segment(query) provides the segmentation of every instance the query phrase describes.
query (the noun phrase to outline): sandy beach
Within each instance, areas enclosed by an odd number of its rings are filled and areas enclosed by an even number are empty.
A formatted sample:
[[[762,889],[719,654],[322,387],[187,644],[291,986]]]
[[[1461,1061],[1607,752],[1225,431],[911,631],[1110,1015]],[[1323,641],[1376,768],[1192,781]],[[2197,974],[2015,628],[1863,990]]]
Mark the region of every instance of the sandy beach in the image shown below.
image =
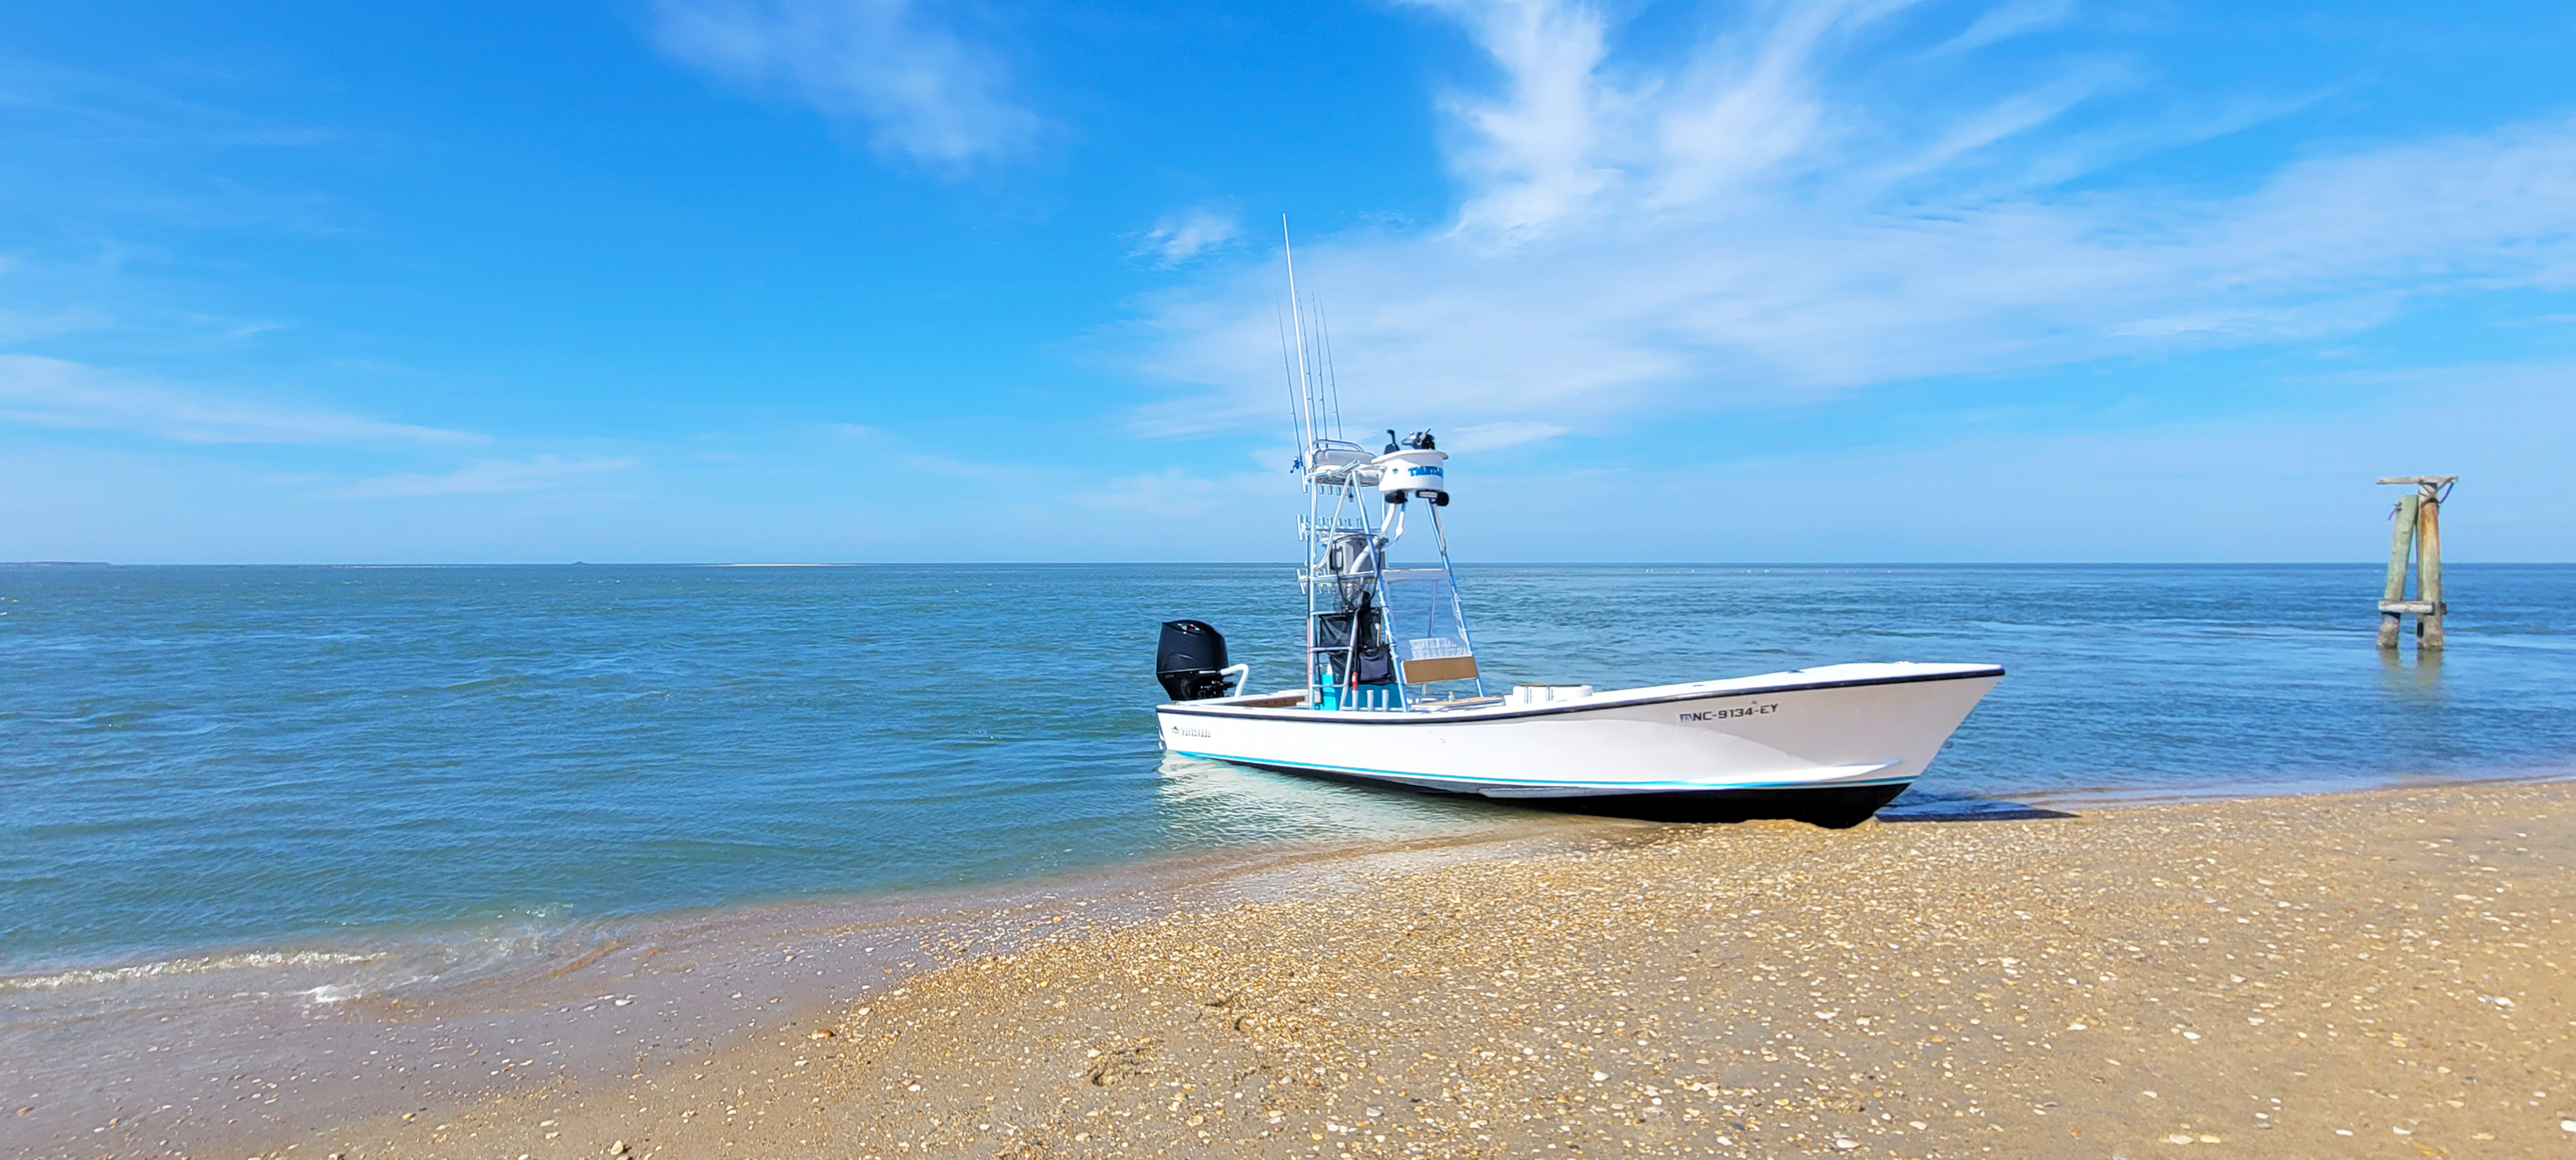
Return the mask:
[[[638,1052],[633,1072],[475,1097],[426,1098],[405,1113],[305,1125],[267,1141],[105,1139],[91,1155],[771,1158],[781,1156],[2139,1156],[2183,1148],[2283,1156],[2538,1155],[2576,1147],[2576,991],[2568,981],[2572,785],[2475,785],[1865,825],[1837,833],[1794,823],[1701,826],[1581,821],[1560,841],[1339,875],[1311,869],[1311,891],[1044,936],[1010,954],[963,953],[857,1001],[806,1004],[727,1044]]]

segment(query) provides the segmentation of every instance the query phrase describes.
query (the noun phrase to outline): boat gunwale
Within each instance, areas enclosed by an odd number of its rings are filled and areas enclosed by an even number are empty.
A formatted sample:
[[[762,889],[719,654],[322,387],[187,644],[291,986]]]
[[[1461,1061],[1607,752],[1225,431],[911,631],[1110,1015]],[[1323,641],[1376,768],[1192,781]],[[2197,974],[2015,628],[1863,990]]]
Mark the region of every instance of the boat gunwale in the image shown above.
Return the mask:
[[[1966,679],[1999,678],[2007,674],[2001,665],[1980,665],[1957,671],[1775,684],[1736,689],[1712,689],[1626,698],[1604,693],[1580,701],[1547,703],[1538,706],[1482,708],[1451,713],[1406,711],[1358,711],[1258,706],[1171,702],[1155,706],[1156,714],[1377,725],[1468,724],[1668,703],[1772,694]],[[1682,686],[1648,686],[1652,688],[1676,688]]]

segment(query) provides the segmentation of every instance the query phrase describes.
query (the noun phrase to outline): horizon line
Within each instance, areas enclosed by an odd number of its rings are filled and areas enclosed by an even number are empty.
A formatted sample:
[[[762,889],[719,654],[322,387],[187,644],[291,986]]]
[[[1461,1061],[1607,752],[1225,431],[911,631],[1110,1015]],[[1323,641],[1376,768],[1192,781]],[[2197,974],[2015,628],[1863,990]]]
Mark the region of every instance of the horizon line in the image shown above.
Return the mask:
[[[838,568],[975,567],[1294,567],[1295,559],[1274,560],[1198,561],[931,560],[782,562],[758,561],[527,561],[371,562],[362,561],[230,562],[0,561],[0,570],[73,570],[165,568],[323,568],[368,569],[569,568],[581,567],[634,568],[834,569]],[[2385,562],[2373,560],[2197,560],[1939,561],[1935,560],[1607,561],[1492,560],[1459,564],[1461,568],[1526,567],[1681,568],[1973,568],[2334,567],[2383,568]],[[2449,560],[2444,567],[2576,567],[2576,560]]]

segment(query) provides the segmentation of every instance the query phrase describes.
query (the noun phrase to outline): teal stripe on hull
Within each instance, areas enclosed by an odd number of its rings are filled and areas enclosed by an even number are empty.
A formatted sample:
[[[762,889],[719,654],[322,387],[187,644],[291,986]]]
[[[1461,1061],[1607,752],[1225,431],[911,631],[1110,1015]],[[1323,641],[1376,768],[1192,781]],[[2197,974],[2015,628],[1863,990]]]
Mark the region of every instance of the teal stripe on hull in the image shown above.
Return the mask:
[[[1523,779],[1465,778],[1283,761],[1265,761],[1236,756],[1174,750],[1182,756],[1264,768],[1290,768],[1403,781],[1408,780],[1443,782],[1460,785],[1547,787],[1562,786],[1575,789],[1576,783]],[[1721,792],[1744,790],[1829,789],[1910,784],[1912,777],[1891,777],[1864,781],[1810,782],[1754,782],[1714,785],[1698,782],[1653,782],[1615,783],[1617,791],[1658,792]],[[1613,788],[1599,783],[1591,783],[1581,788]]]

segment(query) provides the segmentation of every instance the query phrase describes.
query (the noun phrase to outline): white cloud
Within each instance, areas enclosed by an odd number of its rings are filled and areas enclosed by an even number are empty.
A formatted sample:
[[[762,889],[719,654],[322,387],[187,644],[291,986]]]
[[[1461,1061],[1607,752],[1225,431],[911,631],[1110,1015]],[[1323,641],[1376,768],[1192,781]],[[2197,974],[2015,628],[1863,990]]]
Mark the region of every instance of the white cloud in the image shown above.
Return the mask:
[[[480,440],[471,433],[370,419],[341,412],[218,398],[65,360],[26,355],[0,354],[0,421],[60,429],[102,429],[191,443],[226,444],[283,444],[454,443]]]
[[[1042,120],[1012,97],[1008,69],[998,54],[946,25],[932,6],[909,0],[657,0],[655,36],[664,51],[683,62],[754,90],[783,93],[834,118],[864,124],[874,146],[937,169],[959,171],[1012,156],[1037,140]]]
[[[361,480],[346,490],[348,495],[359,498],[379,498],[497,494],[547,489],[584,477],[625,470],[636,466],[638,461],[630,458],[597,458],[566,460],[554,455],[541,455],[522,461],[495,460],[478,462],[445,474],[397,473]]]
[[[1480,191],[1461,215],[1461,227],[1505,234],[1540,225],[1581,208],[1623,176],[1614,164],[1629,136],[1624,114],[1631,98],[1601,82],[1596,73],[1607,51],[1604,17],[1588,7],[1537,0],[1435,0],[1427,5],[1454,17],[1502,69],[1507,79],[1502,93],[1488,98],[1453,94],[1442,105],[1467,133],[1451,160],[1452,168]]]
[[[1161,266],[1175,266],[1234,240],[1243,233],[1239,217],[1233,211],[1204,206],[1194,206],[1165,216],[1141,236],[1132,252],[1135,256],[1152,258]]]
[[[1906,102],[1877,89],[1892,64],[1840,68],[1895,5],[1793,0],[1714,31],[1669,68],[1622,64],[1601,12],[1579,4],[1450,1],[1432,6],[1456,18],[1504,74],[1490,93],[1447,97],[1458,216],[1435,231],[1359,233],[1299,247],[1300,282],[1328,296],[1346,413],[1462,427],[1522,421],[1570,427],[1646,407],[1760,405],[1880,383],[1947,375],[2014,372],[2099,358],[2319,337],[2379,324],[2428,295],[2576,286],[2576,122],[2544,121],[2471,135],[2312,153],[2232,191],[2058,186],[2060,153],[2100,156],[2101,115],[2079,131],[2057,128],[2062,113],[2127,80],[2123,69],[2071,60],[2018,92],[1970,105]],[[1277,273],[1266,265],[1229,270],[1147,302],[1116,338],[1142,371],[1185,386],[1185,394],[1138,414],[1138,430],[1169,435],[1267,423],[1280,408],[1274,313]],[[1921,91],[1939,91],[1973,60],[1915,55]],[[2154,129],[2121,139],[2179,145],[2174,118],[2148,109]],[[2243,126],[2242,117],[2203,118],[2214,134]]]

